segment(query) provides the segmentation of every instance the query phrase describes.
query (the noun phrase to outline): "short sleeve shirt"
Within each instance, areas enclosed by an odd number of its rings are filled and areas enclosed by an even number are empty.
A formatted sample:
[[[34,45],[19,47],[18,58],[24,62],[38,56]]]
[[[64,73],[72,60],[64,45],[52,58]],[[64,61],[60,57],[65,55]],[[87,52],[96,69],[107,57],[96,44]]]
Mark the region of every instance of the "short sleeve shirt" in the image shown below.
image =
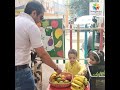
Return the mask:
[[[41,32],[40,30],[31,16],[25,13],[21,13],[19,16],[15,17],[15,66],[18,65],[20,65],[29,64],[29,63],[31,59],[30,53],[31,47],[33,48],[37,48],[43,46],[43,44],[41,38]]]

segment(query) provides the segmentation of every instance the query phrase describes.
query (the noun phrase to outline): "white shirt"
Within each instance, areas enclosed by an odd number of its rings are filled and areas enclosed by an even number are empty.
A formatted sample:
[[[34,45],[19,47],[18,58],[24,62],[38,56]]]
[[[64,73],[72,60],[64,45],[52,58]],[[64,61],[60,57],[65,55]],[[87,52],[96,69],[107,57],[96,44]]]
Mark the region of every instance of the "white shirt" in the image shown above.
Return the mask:
[[[29,64],[31,60],[30,51],[31,47],[33,48],[37,48],[43,46],[43,44],[41,38],[41,32],[40,30],[31,16],[25,13],[21,13],[19,16],[15,17],[15,66],[18,65],[20,65]]]

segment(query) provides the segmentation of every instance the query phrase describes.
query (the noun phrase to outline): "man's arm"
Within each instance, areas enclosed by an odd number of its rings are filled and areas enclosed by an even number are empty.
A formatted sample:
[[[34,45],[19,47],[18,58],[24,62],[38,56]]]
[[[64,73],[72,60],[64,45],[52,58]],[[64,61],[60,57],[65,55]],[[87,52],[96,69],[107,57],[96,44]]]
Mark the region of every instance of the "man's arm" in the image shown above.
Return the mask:
[[[42,60],[43,62],[55,70],[58,74],[62,72],[62,70],[54,63],[49,55],[44,48],[43,45],[41,38],[41,33],[42,33],[36,24],[32,24],[29,28],[27,32],[28,32],[29,37],[32,48],[34,48],[38,55]]]
[[[43,62],[52,68],[58,73],[61,73],[62,71],[53,61],[50,56],[46,51],[43,46],[42,47],[36,48],[35,49],[38,54],[38,55],[42,60]]]

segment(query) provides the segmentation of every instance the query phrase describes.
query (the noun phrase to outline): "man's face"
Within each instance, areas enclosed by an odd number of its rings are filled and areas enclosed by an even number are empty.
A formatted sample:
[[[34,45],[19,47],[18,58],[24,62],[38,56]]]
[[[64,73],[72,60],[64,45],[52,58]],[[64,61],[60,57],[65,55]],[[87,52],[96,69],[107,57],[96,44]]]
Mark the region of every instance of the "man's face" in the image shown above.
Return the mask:
[[[45,13],[39,13],[41,14],[37,15],[37,12],[34,10],[31,15],[35,22],[36,23],[38,23],[42,21],[44,14]]]
[[[37,17],[34,19],[36,23],[38,23],[42,21],[44,14],[40,14],[35,16]]]

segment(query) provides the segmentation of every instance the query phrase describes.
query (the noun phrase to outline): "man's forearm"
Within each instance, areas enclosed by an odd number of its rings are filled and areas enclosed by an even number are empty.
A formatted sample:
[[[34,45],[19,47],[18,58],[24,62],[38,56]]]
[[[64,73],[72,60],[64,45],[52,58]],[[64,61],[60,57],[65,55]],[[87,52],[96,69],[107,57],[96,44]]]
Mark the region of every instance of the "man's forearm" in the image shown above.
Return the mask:
[[[48,53],[44,53],[41,58],[45,64],[47,64],[49,66],[54,69],[57,69],[57,66],[50,57]]]
[[[38,48],[35,49],[39,56],[41,58],[43,62],[49,66],[54,69],[55,69],[59,68],[57,66],[53,61],[50,56],[44,49],[45,48],[40,48],[42,47]]]

